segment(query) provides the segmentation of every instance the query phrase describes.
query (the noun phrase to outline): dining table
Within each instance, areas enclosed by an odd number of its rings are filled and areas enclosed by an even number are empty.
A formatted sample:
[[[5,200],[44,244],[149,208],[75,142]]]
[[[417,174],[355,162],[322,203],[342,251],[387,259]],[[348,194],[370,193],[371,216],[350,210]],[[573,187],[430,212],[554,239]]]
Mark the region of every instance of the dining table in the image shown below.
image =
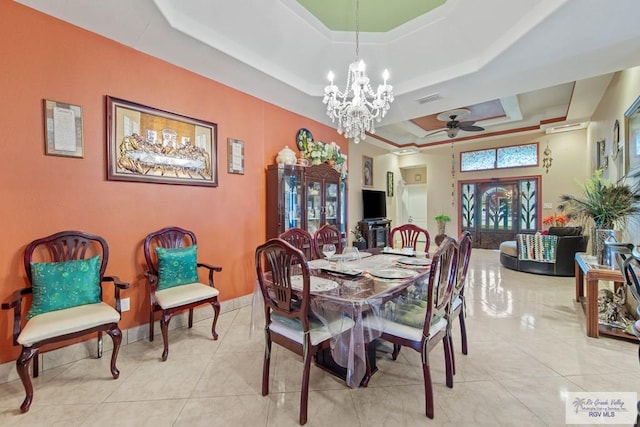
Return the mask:
[[[344,379],[347,385],[353,388],[367,385],[371,376],[375,371],[375,340],[381,335],[383,320],[393,319],[402,299],[416,289],[424,288],[427,281],[431,261],[426,253],[403,249],[395,250],[388,248],[376,248],[361,252],[355,256],[348,254],[337,254],[328,259],[318,259],[308,261],[311,277],[310,308],[314,316],[319,319],[328,327],[338,324],[341,316],[349,316],[355,325],[345,333],[329,330],[333,336],[330,351],[319,355],[316,361],[317,365]],[[254,313],[259,313],[255,304],[263,300],[259,294],[254,299]],[[365,328],[363,320],[367,316],[369,325],[374,324],[374,328]]]

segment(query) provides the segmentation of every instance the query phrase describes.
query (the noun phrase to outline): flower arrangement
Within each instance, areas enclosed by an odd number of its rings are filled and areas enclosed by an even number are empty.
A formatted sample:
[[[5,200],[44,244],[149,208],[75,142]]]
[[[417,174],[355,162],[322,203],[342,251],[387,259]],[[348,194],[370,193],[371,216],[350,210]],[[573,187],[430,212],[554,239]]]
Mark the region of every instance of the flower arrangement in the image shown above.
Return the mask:
[[[546,217],[542,220],[543,224],[546,225],[556,227],[561,227],[566,225],[569,221],[567,215],[561,214],[553,214]]]
[[[336,165],[342,164],[345,160],[340,151],[340,147],[335,142],[327,143],[320,141],[307,140],[302,145],[302,152],[304,157],[310,160],[312,164],[317,165],[325,162],[332,163]]]
[[[364,242],[365,240],[360,228],[359,224],[358,226],[357,226],[351,230],[352,235],[353,234],[355,243],[356,242]]]

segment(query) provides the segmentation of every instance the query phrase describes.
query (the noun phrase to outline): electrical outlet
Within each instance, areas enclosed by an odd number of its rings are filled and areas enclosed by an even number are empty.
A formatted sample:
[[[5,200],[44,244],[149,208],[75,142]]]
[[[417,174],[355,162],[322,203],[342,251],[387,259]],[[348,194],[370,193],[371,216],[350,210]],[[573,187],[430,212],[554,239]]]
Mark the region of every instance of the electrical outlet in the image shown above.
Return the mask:
[[[122,312],[125,312],[130,310],[130,298],[122,298],[120,302]]]

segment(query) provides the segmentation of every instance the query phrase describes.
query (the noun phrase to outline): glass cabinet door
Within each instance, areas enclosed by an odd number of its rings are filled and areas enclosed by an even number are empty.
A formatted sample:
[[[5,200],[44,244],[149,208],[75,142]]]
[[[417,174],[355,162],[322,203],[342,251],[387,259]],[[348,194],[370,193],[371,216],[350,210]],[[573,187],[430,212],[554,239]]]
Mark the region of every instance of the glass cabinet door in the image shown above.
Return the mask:
[[[301,175],[297,174],[283,176],[284,186],[284,214],[285,216],[283,226],[285,231],[291,228],[302,228],[302,182]]]
[[[322,181],[311,180],[307,182],[307,224],[306,228],[312,235],[316,231],[323,225],[322,221],[322,217],[324,213],[324,207],[322,203],[323,192],[322,191]]]
[[[325,188],[325,203],[324,207],[325,219],[325,223],[335,226],[339,224],[337,220],[340,214],[340,206],[338,196],[338,184],[333,182],[327,182]]]

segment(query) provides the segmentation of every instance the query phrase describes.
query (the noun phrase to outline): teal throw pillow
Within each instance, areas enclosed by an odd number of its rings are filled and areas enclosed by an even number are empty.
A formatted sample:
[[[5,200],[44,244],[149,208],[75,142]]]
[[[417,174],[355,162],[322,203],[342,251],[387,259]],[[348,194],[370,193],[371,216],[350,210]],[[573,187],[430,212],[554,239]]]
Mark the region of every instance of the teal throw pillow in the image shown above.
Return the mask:
[[[100,303],[100,255],[88,259],[45,263],[31,263],[32,284],[33,298],[31,307],[27,315],[27,320],[40,314],[87,304]]]
[[[185,248],[167,248],[157,247],[156,251],[158,259],[158,266],[159,278],[158,291],[176,286],[198,282],[197,265],[197,245],[193,245]]]

